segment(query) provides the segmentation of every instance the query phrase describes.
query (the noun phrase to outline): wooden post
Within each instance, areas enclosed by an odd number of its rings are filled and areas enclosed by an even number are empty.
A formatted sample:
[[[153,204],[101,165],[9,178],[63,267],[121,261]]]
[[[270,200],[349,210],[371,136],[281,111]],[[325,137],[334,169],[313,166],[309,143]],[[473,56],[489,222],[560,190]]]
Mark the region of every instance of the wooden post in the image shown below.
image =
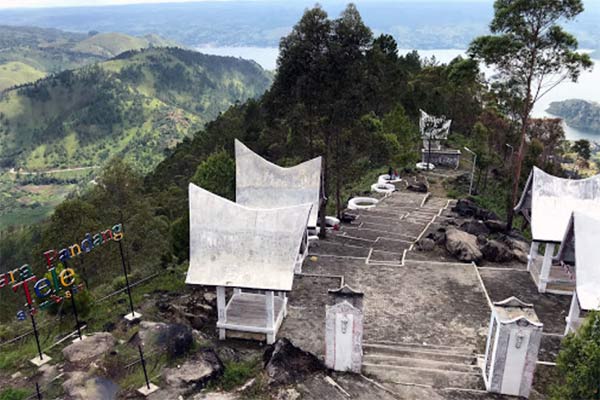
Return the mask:
[[[219,322],[224,323],[226,322],[226,302],[225,287],[217,286],[216,290],[217,292],[217,298],[218,320]],[[224,328],[219,328],[219,339],[223,341],[226,337],[225,330]]]
[[[552,258],[554,254],[555,243],[546,242],[546,245],[542,267],[539,278],[538,289],[539,293],[545,293],[547,285],[551,270],[552,262]]]
[[[274,330],[275,322],[275,313],[274,296],[274,292],[270,290],[265,292],[266,310],[266,316],[267,328],[269,331],[267,334],[267,344],[272,344],[275,340],[275,334]]]
[[[527,271],[531,271],[531,266],[534,264],[536,259],[538,255],[539,242],[533,241],[532,241],[530,249],[530,253],[528,259],[527,267]]]

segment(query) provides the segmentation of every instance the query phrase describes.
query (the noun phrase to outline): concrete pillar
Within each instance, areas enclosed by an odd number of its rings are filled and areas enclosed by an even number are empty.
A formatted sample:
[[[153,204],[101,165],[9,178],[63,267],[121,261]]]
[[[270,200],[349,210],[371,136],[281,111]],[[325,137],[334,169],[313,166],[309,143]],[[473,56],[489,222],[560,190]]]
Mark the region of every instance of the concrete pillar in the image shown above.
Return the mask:
[[[217,286],[216,290],[217,292],[217,299],[218,321],[224,324],[226,321],[226,302],[225,287]],[[219,328],[219,339],[223,341],[226,337],[226,332],[224,328]]]
[[[539,242],[533,241],[532,242],[530,248],[530,254],[529,252],[527,267],[527,271],[531,271],[531,267],[534,263],[538,255]]]
[[[355,291],[347,286],[329,292],[332,297],[335,304],[331,306],[326,306],[326,339],[325,337],[326,350],[325,363],[328,368],[338,371],[351,371],[357,373],[361,373],[363,352],[362,352],[363,318],[362,303],[363,293]],[[353,304],[360,305],[359,308]]]
[[[538,289],[539,293],[545,293],[546,289],[551,270],[552,264],[552,260],[556,244],[548,242],[546,244],[543,262],[539,278]]]
[[[542,333],[543,325],[539,320],[531,304],[524,303],[514,296],[501,302],[494,303],[491,317],[483,369],[483,376],[487,391],[507,395],[529,397],[536,365]]]
[[[274,295],[274,291],[265,291],[266,311],[266,320],[267,328],[271,331],[267,335],[267,344],[271,344],[275,342],[275,336],[274,332],[275,322],[275,312]]]

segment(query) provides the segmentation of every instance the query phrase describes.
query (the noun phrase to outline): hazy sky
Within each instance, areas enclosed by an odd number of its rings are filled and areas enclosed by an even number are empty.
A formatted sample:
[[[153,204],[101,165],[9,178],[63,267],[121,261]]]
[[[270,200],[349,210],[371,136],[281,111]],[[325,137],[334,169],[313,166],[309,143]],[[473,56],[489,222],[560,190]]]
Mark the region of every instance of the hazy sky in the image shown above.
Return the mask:
[[[129,4],[152,3],[171,3],[198,2],[204,0],[0,0],[0,8],[42,7],[84,6],[97,5],[114,5]],[[302,4],[311,5],[317,2],[326,3],[333,0],[292,0],[293,2]],[[367,2],[382,1],[380,0],[354,0],[353,2],[357,4]],[[465,1],[486,2],[490,3],[494,0],[467,0]],[[449,3],[458,0],[434,0]],[[291,0],[279,0],[283,3],[287,3]],[[211,1],[230,1],[228,0],[208,0]],[[242,0],[245,1],[261,1],[259,0]],[[383,0],[386,1],[400,1],[398,0]],[[414,0],[399,0],[402,1],[416,1]],[[334,0],[338,2],[342,0]]]

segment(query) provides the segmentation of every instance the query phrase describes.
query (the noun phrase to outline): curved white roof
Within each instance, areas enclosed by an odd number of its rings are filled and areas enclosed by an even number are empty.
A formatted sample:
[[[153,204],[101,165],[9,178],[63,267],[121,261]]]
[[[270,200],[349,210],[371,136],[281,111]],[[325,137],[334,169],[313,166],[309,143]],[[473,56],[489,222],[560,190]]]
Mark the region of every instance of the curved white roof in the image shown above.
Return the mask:
[[[190,284],[284,291],[291,291],[294,273],[294,267],[311,209],[311,204],[303,204],[291,207],[270,209],[254,209],[239,205],[209,192],[191,183],[189,189],[190,225],[190,263],[185,283]]]
[[[320,199],[321,179],[321,156],[289,168],[283,168],[266,160],[255,153],[242,143],[236,139],[235,144],[236,172],[236,202],[245,206],[264,209],[271,208],[286,207],[309,203],[313,205],[308,225],[313,227],[317,225]]]
[[[529,177],[520,201],[515,210],[523,213],[527,218],[529,211],[533,239],[537,241],[561,242],[570,218],[573,211],[584,212],[594,214],[600,213],[600,175],[585,179],[575,180],[560,178],[546,173],[535,166]]]
[[[597,241],[600,237],[600,216],[593,216],[578,212],[574,212],[570,221],[569,226],[559,252],[559,258],[562,258],[563,254],[569,252],[569,248],[574,248],[575,258],[575,268],[577,297],[581,308],[585,310],[600,310],[600,248]]]

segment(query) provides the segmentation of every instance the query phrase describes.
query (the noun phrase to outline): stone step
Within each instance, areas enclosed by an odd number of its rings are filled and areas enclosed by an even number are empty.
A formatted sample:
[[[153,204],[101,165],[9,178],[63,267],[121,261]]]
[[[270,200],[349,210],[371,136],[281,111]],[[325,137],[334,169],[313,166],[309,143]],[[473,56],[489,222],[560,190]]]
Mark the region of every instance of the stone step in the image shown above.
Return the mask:
[[[432,359],[401,357],[389,355],[371,354],[365,354],[363,360],[364,363],[376,365],[387,365],[420,369],[431,370],[437,370],[452,371],[470,373],[478,373],[480,370],[476,364],[476,359],[473,359],[471,364],[467,364],[462,362],[448,362],[438,359]]]
[[[449,354],[465,356],[473,356],[475,353],[475,348],[472,346],[453,346],[429,344],[415,343],[399,342],[379,340],[368,340],[363,343],[363,347],[377,351],[385,351],[399,349],[411,350],[429,352],[441,352],[445,354]]]
[[[428,360],[449,363],[467,365],[473,365],[477,362],[474,353],[461,353],[442,351],[434,349],[424,349],[408,348],[385,346],[376,346],[363,344],[363,349],[365,356],[380,356],[395,357],[407,359]]]
[[[484,385],[483,379],[480,373],[475,373],[443,370],[431,368],[420,368],[400,366],[384,364],[375,364],[363,362],[363,373],[367,374],[384,383],[409,384],[425,385],[437,388],[450,388],[473,389],[484,390]]]

